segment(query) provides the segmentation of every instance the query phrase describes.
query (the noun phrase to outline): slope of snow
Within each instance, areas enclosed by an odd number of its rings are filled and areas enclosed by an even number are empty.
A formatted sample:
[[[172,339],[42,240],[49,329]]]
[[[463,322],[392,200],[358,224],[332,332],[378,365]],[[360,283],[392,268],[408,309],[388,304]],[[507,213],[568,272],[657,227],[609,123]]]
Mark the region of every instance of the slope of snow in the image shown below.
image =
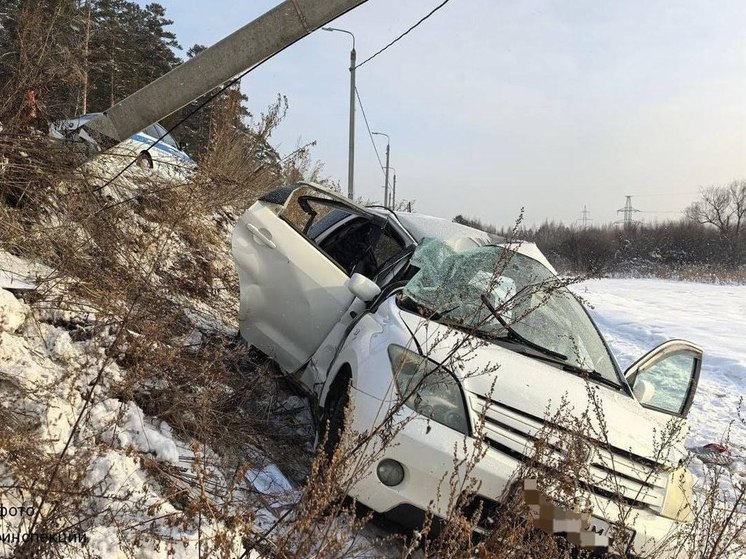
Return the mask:
[[[84,341],[74,341],[67,329],[51,324],[56,317],[72,318],[74,312],[37,305],[33,308],[5,289],[0,288],[0,398],[4,417],[16,418],[19,437],[37,441],[39,453],[52,463],[68,444],[66,459],[85,469],[84,486],[91,490],[84,504],[92,513],[77,531],[86,535],[85,556],[111,558],[128,556],[124,551],[142,530],[143,541],[136,557],[199,557],[198,543],[212,541],[213,535],[226,532],[221,523],[204,520],[199,529],[189,523],[177,524],[158,519],[181,514],[164,490],[143,467],[143,457],[149,457],[165,465],[184,468],[195,455],[190,441],[179,441],[166,422],[147,417],[135,403],[110,398],[111,386],[122,377],[117,363],[107,363],[103,379],[93,392],[92,403],[76,435],[72,436],[74,424],[84,406],[84,398],[99,370],[107,361],[105,350],[114,336],[105,332]],[[4,455],[0,461],[0,500],[4,506],[32,506],[34,501],[22,501],[22,487]],[[27,262],[0,251],[0,260],[12,274],[24,274],[33,267]],[[4,532],[24,534],[27,527],[16,518],[4,520]],[[11,556],[17,541],[0,541],[0,557]],[[240,537],[228,531],[235,557],[243,551]],[[64,557],[82,556],[79,546],[70,545],[60,550]],[[170,545],[146,540],[147,529],[155,531]],[[204,471],[208,482],[225,482],[205,464]],[[86,323],[96,320],[92,313],[83,313],[76,318]]]
[[[746,404],[742,402],[746,392],[746,285],[717,285],[650,279],[603,279],[586,281],[572,289],[592,306],[591,312],[623,369],[652,348],[669,339],[678,338],[694,342],[705,351],[698,391],[689,415],[690,429],[687,446],[698,446],[727,439],[736,460],[736,475],[746,477],[746,428],[738,416],[746,417]]]

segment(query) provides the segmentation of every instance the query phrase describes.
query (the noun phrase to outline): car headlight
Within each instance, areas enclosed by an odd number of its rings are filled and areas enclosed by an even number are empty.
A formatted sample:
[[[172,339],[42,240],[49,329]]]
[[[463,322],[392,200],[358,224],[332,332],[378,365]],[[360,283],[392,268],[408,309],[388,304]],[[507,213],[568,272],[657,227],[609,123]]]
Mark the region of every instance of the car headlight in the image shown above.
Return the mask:
[[[668,482],[665,500],[660,514],[664,517],[680,522],[689,523],[693,518],[693,477],[690,471],[686,467],[682,466],[671,473],[671,477]]]
[[[470,434],[463,393],[458,382],[452,374],[437,363],[417,353],[397,345],[390,345],[388,351],[397,388],[407,407],[439,423],[465,434]]]

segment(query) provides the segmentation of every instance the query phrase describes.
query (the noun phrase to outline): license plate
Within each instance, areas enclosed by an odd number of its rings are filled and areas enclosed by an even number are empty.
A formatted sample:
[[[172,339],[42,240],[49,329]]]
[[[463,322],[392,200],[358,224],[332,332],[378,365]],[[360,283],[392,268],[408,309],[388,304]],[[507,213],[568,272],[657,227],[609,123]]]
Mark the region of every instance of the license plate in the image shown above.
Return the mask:
[[[549,534],[562,534],[574,545],[585,548],[608,548],[612,546],[628,550],[635,536],[635,531],[614,526],[602,518],[595,516],[588,516],[579,512],[566,510],[562,506],[553,504],[552,500],[538,491],[536,479],[525,479],[523,483],[523,501],[528,507],[535,527]],[[513,488],[513,492],[522,488],[517,483]]]

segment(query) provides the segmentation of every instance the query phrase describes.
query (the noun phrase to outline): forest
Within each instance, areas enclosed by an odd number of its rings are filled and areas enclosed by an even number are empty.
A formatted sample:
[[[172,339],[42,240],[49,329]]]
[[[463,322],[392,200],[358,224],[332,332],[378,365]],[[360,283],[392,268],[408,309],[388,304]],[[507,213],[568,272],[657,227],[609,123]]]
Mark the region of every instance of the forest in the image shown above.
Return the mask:
[[[144,6],[125,0],[0,0],[0,122],[8,130],[36,128],[44,131],[50,122],[86,113],[102,111],[164,74],[183,61],[175,52],[183,50],[175,34],[169,29],[172,23],[161,4],[151,3]],[[208,143],[216,111],[232,105],[234,114],[233,125],[249,134],[243,118],[249,116],[245,104],[246,98],[234,87],[217,102],[198,110],[212,91],[169,117],[164,123],[168,128],[180,123],[174,133],[196,159],[203,153]],[[277,155],[265,142],[258,148],[265,158],[277,160]],[[193,45],[186,49],[186,57],[192,57],[206,47]]]

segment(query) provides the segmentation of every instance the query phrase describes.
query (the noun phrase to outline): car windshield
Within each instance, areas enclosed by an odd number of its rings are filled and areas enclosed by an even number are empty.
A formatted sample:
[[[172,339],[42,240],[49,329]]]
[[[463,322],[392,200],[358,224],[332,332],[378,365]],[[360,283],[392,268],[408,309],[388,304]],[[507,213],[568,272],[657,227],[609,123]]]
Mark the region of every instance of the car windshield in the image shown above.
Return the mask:
[[[403,289],[399,299],[406,307],[439,322],[469,330],[484,338],[501,340],[521,346],[529,353],[559,363],[569,370],[591,373],[620,386],[619,376],[607,348],[591,320],[580,303],[566,287],[567,282],[556,276],[537,260],[503,246],[475,246],[473,242],[460,250],[457,242],[426,239],[414,252],[410,264],[419,269]]]

